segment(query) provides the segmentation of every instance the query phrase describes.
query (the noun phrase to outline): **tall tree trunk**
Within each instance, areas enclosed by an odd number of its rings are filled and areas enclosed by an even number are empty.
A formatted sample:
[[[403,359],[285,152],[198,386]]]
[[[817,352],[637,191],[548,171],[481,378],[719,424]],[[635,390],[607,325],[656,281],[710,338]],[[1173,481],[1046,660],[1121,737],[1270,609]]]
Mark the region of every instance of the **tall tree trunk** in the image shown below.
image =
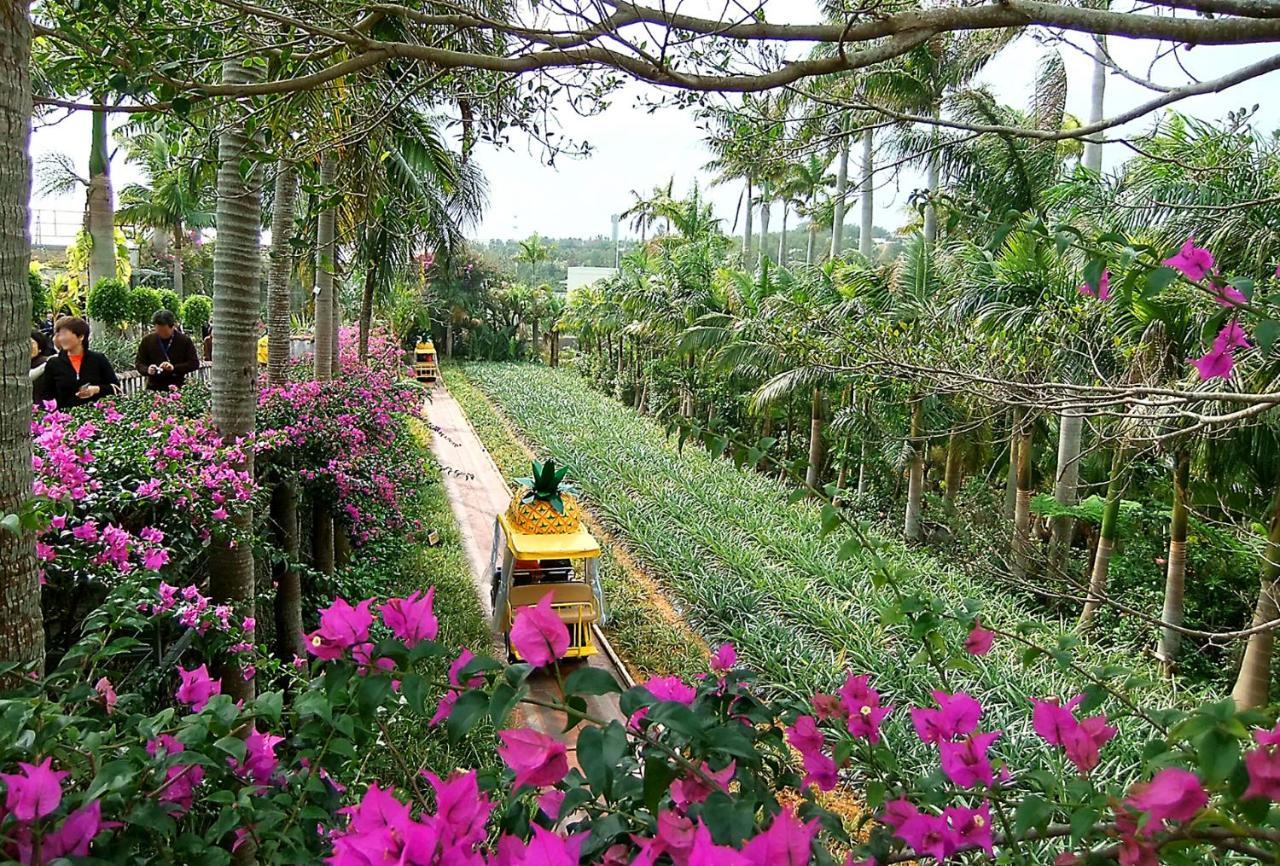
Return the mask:
[[[362,289],[361,304],[358,326],[358,357],[362,364],[367,362],[372,319],[372,315],[377,269],[371,263],[367,263]]]
[[[184,232],[183,227],[180,223],[174,227],[173,238],[173,254],[174,258],[172,272],[173,289],[180,299],[185,299],[184,263],[182,254],[184,245]],[[181,311],[174,310],[175,315]]]
[[[1018,442],[1017,434],[1021,426],[1022,410],[1017,408],[1013,408],[1010,415],[1011,419],[1010,432],[1008,466],[1004,506],[1004,515],[1007,520],[1014,520],[1016,506],[1017,484]]]
[[[1094,45],[1090,111],[1088,121],[1090,125],[1101,122],[1104,118],[1107,69],[1105,64],[1106,48],[1105,36],[1094,36]],[[1102,172],[1102,133],[1085,140],[1082,163],[1085,167],[1098,174]]]
[[[326,503],[313,498],[312,503],[312,565],[315,570],[327,575],[333,575],[335,567],[335,524],[332,512]]]
[[[227,441],[253,434],[257,399],[257,343],[255,331],[259,306],[260,237],[261,211],[253,142],[240,116],[227,116],[219,138],[216,223],[219,234],[214,256],[213,324],[218,341],[212,384],[212,421]],[[215,536],[209,555],[211,595],[217,600],[231,603],[239,616],[254,616],[255,576],[253,546],[246,541],[237,543],[228,538]],[[230,655],[219,664],[223,693],[238,699],[251,699],[255,693],[253,679],[244,680],[239,663]],[[241,59],[223,61],[223,83],[238,84],[253,81],[254,75]],[[246,507],[232,519],[244,540],[252,537],[253,511]],[[253,451],[246,448],[244,462],[239,468],[253,475]],[[242,165],[251,166],[246,177]]]
[[[1084,633],[1090,630],[1096,618],[1096,613],[1107,590],[1109,565],[1118,531],[1118,521],[1124,478],[1125,449],[1119,446],[1114,450],[1100,531],[1091,574],[1088,593],[1079,621],[1079,631]]]
[[[531,326],[532,334],[532,339],[533,359],[536,363],[541,361],[541,350],[539,328],[539,320],[535,317],[532,322]]]
[[[116,277],[113,192],[111,179],[107,122],[108,112],[96,111],[91,114],[91,142],[89,160],[89,181],[86,206],[86,227],[91,243],[88,267],[90,288],[102,279]]]
[[[778,264],[785,266],[787,259],[786,255],[787,249],[787,234],[789,210],[788,203],[784,198],[782,205],[782,214],[781,233],[778,250]]]
[[[1030,506],[1032,495],[1032,417],[1030,413],[1025,413],[1017,435],[1018,449],[1017,474],[1017,486],[1015,503],[1013,551],[1015,568],[1020,576],[1024,576],[1029,572],[1031,548],[1030,528],[1031,512]]]
[[[806,251],[806,265],[813,265],[815,259],[816,247],[817,227],[813,217],[811,216],[809,221]]]
[[[1082,436],[1085,418],[1075,410],[1060,414],[1059,434],[1054,496],[1059,506],[1071,507],[1077,504],[1079,466],[1082,450]],[[1050,562],[1053,569],[1061,569],[1065,560],[1075,531],[1075,519],[1068,516],[1060,516],[1053,519],[1050,549]]]
[[[454,330],[452,312],[450,312],[450,316],[446,324],[446,357],[452,360],[453,354],[453,344]]]
[[[15,513],[32,492],[31,387],[27,378],[31,300],[27,277],[30,262],[29,213],[31,169],[28,153],[32,104],[29,71],[32,33],[25,0],[0,1],[0,513]],[[14,663],[43,672],[44,632],[33,533],[15,534],[0,528],[0,662]]]
[[[874,199],[874,131],[869,128],[862,131],[862,155],[860,193],[860,223],[859,250],[862,256],[869,260],[874,252],[873,229]]]
[[[823,394],[821,388],[814,388],[811,397],[811,411],[808,456],[808,465],[806,471],[806,485],[812,489],[818,489],[822,481],[825,457],[825,445],[823,435],[825,413]]]
[[[349,533],[346,526],[342,523],[335,520],[333,535],[334,563],[334,569],[344,568],[349,564],[352,556],[352,550]]]
[[[830,258],[837,258],[842,254],[843,246],[843,235],[846,207],[850,142],[848,137],[843,137],[839,145],[835,195],[833,203],[833,220]]]
[[[751,271],[753,264],[752,252],[753,234],[753,178],[748,174],[745,183],[745,212],[743,238],[743,263],[746,270]]]
[[[293,269],[293,256],[291,242],[297,186],[297,171],[292,163],[281,161],[278,165],[275,181],[274,207],[271,226],[272,236],[267,292],[268,296],[268,382],[275,387],[286,383],[290,356],[291,281]]]
[[[909,541],[919,541],[922,536],[922,519],[924,476],[924,444],[921,437],[923,430],[923,398],[919,395],[912,395],[910,411],[910,436],[909,440],[910,454],[908,485],[908,494],[904,526],[904,537]]]
[[[949,504],[954,504],[958,492],[963,482],[963,440],[959,428],[955,427],[949,433],[947,446],[944,479],[944,500]]]
[[[1239,709],[1262,707],[1268,703],[1275,635],[1273,630],[1264,630],[1251,635],[1248,639],[1232,696]],[[1278,580],[1280,576],[1280,488],[1274,497],[1271,509],[1269,538],[1266,545],[1260,570],[1260,588],[1252,623],[1254,628],[1280,618],[1280,608],[1277,604]]]
[[[297,507],[297,492],[293,480],[278,478],[273,488],[270,509],[271,521],[276,543],[285,556],[285,562],[276,567],[277,590],[275,607],[278,657],[287,664],[295,656],[306,657],[303,635],[303,623],[301,611],[302,596],[300,574],[296,566],[299,553],[299,529]]]
[[[1176,452],[1173,482],[1173,497],[1164,599],[1161,619],[1166,626],[1162,628],[1157,650],[1157,658],[1161,661],[1164,674],[1170,677],[1175,669],[1181,634],[1175,629],[1183,624],[1184,617],[1184,605],[1186,562],[1186,546],[1188,519],[1188,487],[1191,457],[1189,449],[1183,447]]]
[[[923,232],[925,243],[932,248],[937,239],[938,231],[937,211],[933,200],[940,188],[940,163],[937,150],[931,150],[928,156],[927,167],[926,171],[929,200],[925,207]],[[937,127],[934,125],[931,138],[933,144],[936,148],[938,138]],[[937,118],[939,114],[939,108],[935,105],[931,112],[933,117]]]
[[[334,325],[336,304],[334,295],[335,261],[335,208],[331,203],[319,214],[317,232],[317,247],[315,313],[314,376],[317,381],[327,381],[333,377]],[[337,171],[336,156],[327,153],[321,160],[320,175],[321,195],[327,199],[332,199]]]
[[[771,210],[771,201],[764,198],[762,193],[762,200],[760,206],[760,257],[762,261],[767,256],[768,246],[768,239]]]

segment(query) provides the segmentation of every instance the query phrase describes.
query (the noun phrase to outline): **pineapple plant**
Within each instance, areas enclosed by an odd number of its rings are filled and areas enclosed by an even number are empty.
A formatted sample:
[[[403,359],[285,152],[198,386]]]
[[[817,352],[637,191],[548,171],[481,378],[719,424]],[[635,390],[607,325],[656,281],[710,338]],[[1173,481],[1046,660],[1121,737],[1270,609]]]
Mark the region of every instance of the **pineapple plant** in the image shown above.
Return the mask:
[[[544,462],[533,461],[533,476],[516,479],[522,488],[512,500],[509,511],[510,518],[515,528],[530,534],[561,534],[575,532],[580,526],[579,507],[572,486],[563,482],[568,471],[567,467],[557,468],[554,458]]]

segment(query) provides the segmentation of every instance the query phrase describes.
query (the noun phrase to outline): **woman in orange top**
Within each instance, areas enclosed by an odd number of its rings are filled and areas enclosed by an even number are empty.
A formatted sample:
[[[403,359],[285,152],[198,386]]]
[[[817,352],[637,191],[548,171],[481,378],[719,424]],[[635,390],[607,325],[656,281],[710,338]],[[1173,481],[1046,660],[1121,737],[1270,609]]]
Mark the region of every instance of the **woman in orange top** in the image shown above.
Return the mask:
[[[62,317],[55,326],[55,343],[63,350],[48,361],[41,379],[43,400],[55,400],[58,407],[64,409],[95,402],[102,397],[114,395],[120,387],[114,368],[104,354],[88,350],[89,325],[80,317]]]

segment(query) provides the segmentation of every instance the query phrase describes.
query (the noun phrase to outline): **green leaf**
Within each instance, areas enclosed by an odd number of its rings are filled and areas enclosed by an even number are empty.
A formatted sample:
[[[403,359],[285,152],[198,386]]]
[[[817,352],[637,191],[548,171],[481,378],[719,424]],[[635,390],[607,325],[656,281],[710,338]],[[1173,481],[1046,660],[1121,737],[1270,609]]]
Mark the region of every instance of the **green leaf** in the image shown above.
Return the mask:
[[[1257,323],[1254,329],[1254,335],[1264,355],[1270,355],[1280,334],[1280,321],[1268,319]]]
[[[134,778],[136,771],[134,764],[126,760],[114,760],[103,765],[88,788],[85,794],[85,801],[87,802],[100,798],[105,792],[125,789]]]
[[[504,725],[512,710],[528,690],[522,687],[518,689],[505,682],[499,682],[495,688],[490,700],[489,713],[494,725],[500,727]]]
[[[666,760],[652,756],[645,759],[643,773],[643,800],[650,812],[657,814],[660,801],[677,775],[669,765]]]
[[[446,724],[448,735],[451,742],[457,743],[470,732],[489,708],[489,697],[484,691],[472,690],[462,694],[455,704]]]
[[[611,786],[613,765],[605,760],[603,737],[600,728],[593,725],[583,727],[578,736],[576,751],[577,760],[588,782],[597,794],[607,797]]]
[[[1053,812],[1053,807],[1045,800],[1037,794],[1029,794],[1018,806],[1015,812],[1014,832],[1020,837],[1033,827],[1039,827],[1046,824]]]
[[[565,680],[564,687],[567,694],[592,695],[602,695],[622,692],[622,688],[610,672],[601,668],[583,666],[573,671]]]
[[[1151,296],[1159,293],[1169,286],[1177,277],[1178,272],[1168,267],[1160,267],[1148,273],[1144,292],[1144,296]]]
[[[10,513],[3,516],[0,520],[0,528],[15,536],[21,535],[21,520],[19,515],[15,513]]]
[[[1202,776],[1207,783],[1215,784],[1226,779],[1240,761],[1240,745],[1237,739],[1219,730],[1215,729],[1205,734],[1197,743],[1197,754]]]
[[[1083,279],[1085,284],[1092,288],[1096,289],[1099,285],[1102,273],[1105,270],[1106,262],[1104,258],[1095,256],[1090,258],[1083,271]]]

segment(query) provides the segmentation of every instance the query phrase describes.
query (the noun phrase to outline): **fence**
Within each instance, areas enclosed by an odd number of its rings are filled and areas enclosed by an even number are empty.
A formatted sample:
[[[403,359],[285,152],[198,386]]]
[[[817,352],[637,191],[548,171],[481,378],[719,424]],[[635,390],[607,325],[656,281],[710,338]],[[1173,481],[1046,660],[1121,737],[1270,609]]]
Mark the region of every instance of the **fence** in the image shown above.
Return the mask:
[[[118,374],[121,393],[125,395],[132,395],[145,389],[146,383],[146,377],[134,370],[130,370]],[[210,381],[212,370],[212,362],[202,362],[201,367],[196,371],[188,375],[187,380],[199,379],[206,382]]]

